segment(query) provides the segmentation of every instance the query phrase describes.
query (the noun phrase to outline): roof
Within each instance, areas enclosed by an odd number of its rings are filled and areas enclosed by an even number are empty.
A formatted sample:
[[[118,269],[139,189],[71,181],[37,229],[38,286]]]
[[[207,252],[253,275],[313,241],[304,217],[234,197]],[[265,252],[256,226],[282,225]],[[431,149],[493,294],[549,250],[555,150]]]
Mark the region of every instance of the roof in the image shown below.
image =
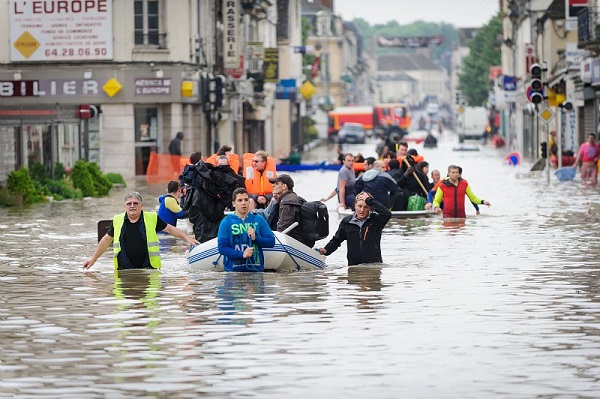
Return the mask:
[[[401,71],[394,73],[378,74],[377,79],[379,81],[399,81],[416,82],[417,80],[408,75],[405,71]]]
[[[379,72],[392,71],[402,71],[425,70],[443,70],[443,68],[435,63],[429,58],[421,54],[396,54],[392,55],[382,55],[377,58]]]

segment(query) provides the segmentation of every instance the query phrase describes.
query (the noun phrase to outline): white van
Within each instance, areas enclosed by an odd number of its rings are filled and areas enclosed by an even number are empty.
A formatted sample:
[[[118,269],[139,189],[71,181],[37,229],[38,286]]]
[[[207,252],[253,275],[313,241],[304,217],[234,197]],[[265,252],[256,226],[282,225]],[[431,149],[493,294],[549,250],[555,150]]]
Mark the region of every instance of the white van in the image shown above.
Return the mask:
[[[429,116],[433,116],[437,114],[439,111],[439,105],[436,103],[428,103],[426,107],[426,111]]]
[[[457,126],[457,132],[459,136],[459,143],[463,143],[466,140],[480,140],[485,133],[489,123],[488,112],[485,107],[465,107],[462,113],[458,113]]]

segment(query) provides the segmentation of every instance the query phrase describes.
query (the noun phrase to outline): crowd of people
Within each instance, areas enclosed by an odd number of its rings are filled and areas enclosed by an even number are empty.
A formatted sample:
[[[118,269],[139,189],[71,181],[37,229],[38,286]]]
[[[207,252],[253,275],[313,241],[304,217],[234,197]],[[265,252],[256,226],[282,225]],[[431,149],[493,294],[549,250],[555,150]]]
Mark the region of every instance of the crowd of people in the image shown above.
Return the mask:
[[[157,234],[170,234],[194,245],[217,238],[218,251],[224,258],[225,271],[262,271],[264,267],[263,248],[273,247],[275,242],[273,231],[284,232],[310,248],[315,241],[308,239],[302,228],[302,206],[306,201],[294,191],[294,181],[290,175],[276,173],[276,160],[263,150],[243,155],[241,162],[230,146],[223,146],[214,154],[203,161],[201,152],[191,154],[190,163],[185,165],[178,181],[170,181],[167,186],[167,193],[159,198],[159,212],[144,211],[141,195],[134,193],[125,195],[125,212],[114,216],[112,225],[99,243],[92,257],[83,263],[83,269],[89,269],[112,243],[114,251],[114,265],[117,270],[132,268],[161,268]],[[352,209],[351,213],[342,219],[335,234],[325,246],[316,250],[323,255],[331,255],[346,240],[348,265],[382,262],[380,243],[383,229],[394,211],[431,209],[447,218],[465,218],[465,195],[475,206],[492,204],[474,195],[469,185],[462,177],[462,168],[451,164],[444,179],[438,170],[429,171],[429,163],[404,141],[388,145],[379,158],[356,156],[350,153],[339,154],[341,163],[336,187],[324,201],[337,196],[339,210]],[[188,218],[193,225],[194,239],[175,227],[177,219]]]
[[[343,161],[338,175],[337,186],[329,195],[321,200],[326,201],[334,197],[338,197],[338,206],[340,210],[349,209],[355,210],[354,197],[361,192],[368,192],[379,202],[392,211],[434,210],[441,213],[443,209],[444,217],[464,218],[464,200],[465,196],[469,198],[479,212],[478,205],[484,204],[489,206],[489,202],[481,199],[473,194],[467,182],[462,177],[462,169],[456,165],[450,165],[446,176],[443,180],[438,169],[430,170],[429,163],[413,148],[409,148],[407,141],[401,141],[390,146],[386,146],[379,159],[371,157],[357,161],[363,155],[347,153],[340,157]],[[463,199],[455,201],[444,201],[445,197],[453,186],[457,190],[456,194]],[[460,171],[456,177],[454,171]]]

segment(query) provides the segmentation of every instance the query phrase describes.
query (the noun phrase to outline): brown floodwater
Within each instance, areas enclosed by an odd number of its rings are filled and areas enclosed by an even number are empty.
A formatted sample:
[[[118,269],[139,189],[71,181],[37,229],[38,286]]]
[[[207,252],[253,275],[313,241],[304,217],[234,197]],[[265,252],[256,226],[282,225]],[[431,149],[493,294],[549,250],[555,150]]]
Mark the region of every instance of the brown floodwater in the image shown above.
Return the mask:
[[[130,271],[113,274],[111,254],[105,254],[89,272],[82,271],[81,263],[92,255],[97,241],[96,222],[121,211],[124,192],[138,190],[144,195],[146,208],[153,209],[165,188],[135,181],[125,189],[113,189],[108,198],[52,202],[23,209],[0,209],[0,397],[25,398],[224,398],[304,398],[308,397],[383,398],[596,398],[600,391],[600,251],[596,242],[600,228],[600,197],[596,188],[583,187],[579,181],[565,182],[527,174],[529,164],[513,167],[503,164],[507,149],[484,148],[471,152],[451,151],[455,143],[448,139],[436,149],[420,150],[433,168],[443,172],[450,163],[461,165],[475,193],[493,204],[477,216],[469,205],[464,223],[445,222],[439,217],[390,221],[382,238],[384,265],[345,266],[345,246],[329,257],[325,271],[288,273],[242,274],[193,271],[187,267],[184,242],[169,238],[162,242],[163,271]],[[310,201],[326,196],[336,184],[336,172],[294,172],[297,192]],[[347,147],[348,151],[372,155],[374,142]],[[340,221],[330,200],[331,236]],[[322,148],[315,151],[317,157],[336,157]]]

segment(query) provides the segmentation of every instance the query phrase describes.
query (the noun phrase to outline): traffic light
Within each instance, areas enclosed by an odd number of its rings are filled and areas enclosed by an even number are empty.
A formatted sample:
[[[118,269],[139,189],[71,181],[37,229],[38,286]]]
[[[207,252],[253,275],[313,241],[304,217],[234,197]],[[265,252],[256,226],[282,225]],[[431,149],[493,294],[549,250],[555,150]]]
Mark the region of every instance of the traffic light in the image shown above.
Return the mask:
[[[462,101],[462,91],[458,90],[455,93],[455,103],[456,105],[460,105]]]
[[[207,98],[209,105],[205,107],[209,110],[222,107],[224,98],[225,88],[224,86],[226,78],[222,75],[218,75],[214,77],[210,73],[208,76],[208,89]]]
[[[530,72],[531,79],[529,83],[531,90],[529,96],[530,101],[534,104],[540,104],[544,99],[544,84],[542,78],[543,73],[543,69],[541,65],[536,63],[531,65],[529,72]]]
[[[223,103],[224,95],[225,91],[225,87],[224,87],[226,79],[224,75],[219,75],[215,77],[215,89],[214,93],[215,95],[215,99],[214,103],[217,108],[218,108],[222,107]]]
[[[547,142],[543,142],[540,144],[541,148],[541,155],[543,158],[547,158]]]

